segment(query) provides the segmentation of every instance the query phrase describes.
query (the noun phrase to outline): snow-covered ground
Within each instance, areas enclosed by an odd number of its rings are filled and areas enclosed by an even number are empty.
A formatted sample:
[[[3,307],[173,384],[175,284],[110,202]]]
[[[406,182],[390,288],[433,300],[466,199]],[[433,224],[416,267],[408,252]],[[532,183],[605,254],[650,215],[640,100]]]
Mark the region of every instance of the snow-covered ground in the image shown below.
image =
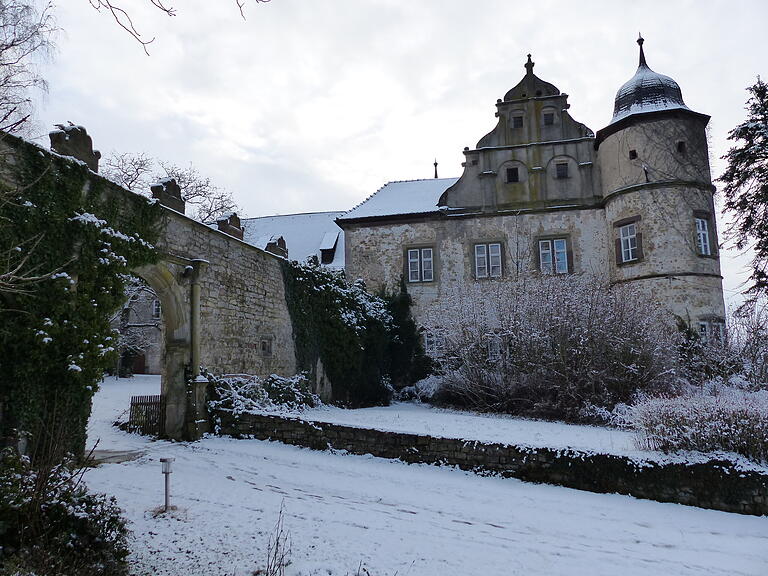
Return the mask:
[[[291,563],[287,575],[354,575],[361,565],[373,576],[498,574],[545,575],[768,575],[768,519],[645,501],[617,495],[601,495],[507,479],[481,477],[450,468],[406,464],[375,458],[314,451],[268,442],[210,437],[196,443],[153,442],[108,426],[127,405],[130,395],[157,393],[159,386],[151,377],[105,382],[95,400],[89,439],[101,438],[100,449],[138,449],[146,452],[140,459],[120,464],[105,464],[87,473],[91,488],[115,495],[131,522],[135,537],[132,559],[137,574],[196,575],[246,575],[265,564],[268,539],[284,505],[284,527],[291,533]],[[176,458],[172,478],[173,502],[179,509],[167,516],[152,513],[162,502],[163,480],[158,459],[169,455]],[[360,421],[368,426],[387,417],[388,409],[374,409]],[[402,415],[412,409],[400,404],[393,409]]]

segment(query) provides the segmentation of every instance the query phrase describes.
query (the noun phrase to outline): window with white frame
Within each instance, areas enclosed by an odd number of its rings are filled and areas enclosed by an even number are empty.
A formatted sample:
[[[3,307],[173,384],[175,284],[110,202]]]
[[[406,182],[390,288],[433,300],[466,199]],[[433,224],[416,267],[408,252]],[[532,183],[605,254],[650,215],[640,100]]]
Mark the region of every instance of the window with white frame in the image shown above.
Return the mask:
[[[434,257],[433,249],[429,247],[423,248],[407,249],[408,281],[413,283],[420,282],[432,282],[434,279]]]
[[[423,334],[424,350],[427,355],[433,358],[438,358],[444,353],[445,347],[445,340],[444,335],[433,331],[425,331]]]
[[[502,276],[502,252],[500,243],[490,243],[486,244],[474,244],[475,268],[475,277],[479,279],[482,278],[496,278]]]
[[[619,229],[619,234],[621,254],[621,262],[627,262],[633,261],[639,259],[638,241],[637,234],[638,236],[637,224],[634,222],[621,226]]]
[[[539,240],[539,253],[540,271],[544,274],[565,274],[569,272],[568,261],[567,239],[561,238],[551,239]]]
[[[708,256],[712,254],[710,239],[709,221],[705,218],[697,217],[695,218],[696,232],[696,237],[697,251],[699,255]]]
[[[702,342],[706,344],[725,344],[725,323],[721,320],[713,319],[711,320],[703,320],[699,321],[699,334]]]

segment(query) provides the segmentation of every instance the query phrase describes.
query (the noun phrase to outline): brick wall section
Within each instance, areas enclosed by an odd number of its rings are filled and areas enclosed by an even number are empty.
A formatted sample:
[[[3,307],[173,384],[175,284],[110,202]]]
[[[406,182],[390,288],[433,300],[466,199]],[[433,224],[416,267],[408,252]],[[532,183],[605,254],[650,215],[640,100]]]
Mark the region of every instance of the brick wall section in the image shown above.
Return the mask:
[[[489,473],[534,482],[551,484],[599,493],[615,493],[631,495],[638,498],[677,503],[730,512],[755,515],[768,515],[768,475],[739,470],[732,462],[721,460],[692,464],[638,462],[623,456],[498,444],[487,444],[479,442],[357,428],[276,416],[243,415],[237,423],[231,423],[231,416],[220,413],[222,433],[277,441],[318,450],[334,449],[415,463],[445,464],[480,473]]]

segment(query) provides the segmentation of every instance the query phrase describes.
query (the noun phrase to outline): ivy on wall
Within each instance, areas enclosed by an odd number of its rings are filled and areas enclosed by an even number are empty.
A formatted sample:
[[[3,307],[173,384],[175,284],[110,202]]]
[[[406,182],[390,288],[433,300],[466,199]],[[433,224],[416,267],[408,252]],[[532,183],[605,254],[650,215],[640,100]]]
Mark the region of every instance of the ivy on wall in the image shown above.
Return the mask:
[[[153,244],[159,234],[160,206],[115,188],[113,184],[92,174],[84,164],[54,155],[20,139],[3,134],[3,143],[11,149],[0,155],[0,253],[4,254],[6,270],[27,257],[21,272],[43,277],[38,282],[18,284],[19,290],[0,291],[0,438],[11,439],[20,435],[27,438],[27,450],[35,460],[54,460],[65,453],[83,454],[86,426],[92,399],[106,367],[114,365],[115,341],[108,319],[122,302],[129,269],[156,260]]]
[[[285,262],[283,266],[286,298],[292,322],[298,368],[309,373],[312,381],[317,381],[318,359],[332,387],[332,402],[352,407],[385,404],[390,400],[394,385],[398,387],[407,385],[429,373],[429,360],[424,356],[416,326],[410,315],[411,300],[403,285],[398,295],[373,295],[367,292],[362,281],[348,283],[342,272],[320,266],[316,261],[311,260],[307,263]]]

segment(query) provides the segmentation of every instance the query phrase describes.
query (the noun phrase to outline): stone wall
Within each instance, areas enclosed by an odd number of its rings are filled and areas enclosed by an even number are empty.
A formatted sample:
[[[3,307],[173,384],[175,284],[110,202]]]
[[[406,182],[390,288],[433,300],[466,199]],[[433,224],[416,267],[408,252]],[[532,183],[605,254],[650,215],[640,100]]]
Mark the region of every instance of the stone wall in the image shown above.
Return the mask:
[[[201,364],[214,373],[237,373],[294,375],[296,368],[291,322],[285,299],[280,258],[194,220],[169,210],[166,214],[166,225],[159,249],[172,257],[176,255],[208,261],[200,274],[201,296]]]
[[[276,416],[243,415],[237,423],[232,422],[231,415],[219,413],[221,432],[237,436],[249,436],[264,440],[269,439],[319,450],[334,449],[415,463],[446,464],[483,474],[493,474],[534,482],[551,484],[599,493],[616,493],[663,502],[671,502],[730,512],[755,515],[768,515],[768,476],[752,471],[742,471],[731,461],[714,459],[703,463],[660,463],[634,460],[628,457],[584,452],[568,449],[559,450],[451,439],[357,428]]]

